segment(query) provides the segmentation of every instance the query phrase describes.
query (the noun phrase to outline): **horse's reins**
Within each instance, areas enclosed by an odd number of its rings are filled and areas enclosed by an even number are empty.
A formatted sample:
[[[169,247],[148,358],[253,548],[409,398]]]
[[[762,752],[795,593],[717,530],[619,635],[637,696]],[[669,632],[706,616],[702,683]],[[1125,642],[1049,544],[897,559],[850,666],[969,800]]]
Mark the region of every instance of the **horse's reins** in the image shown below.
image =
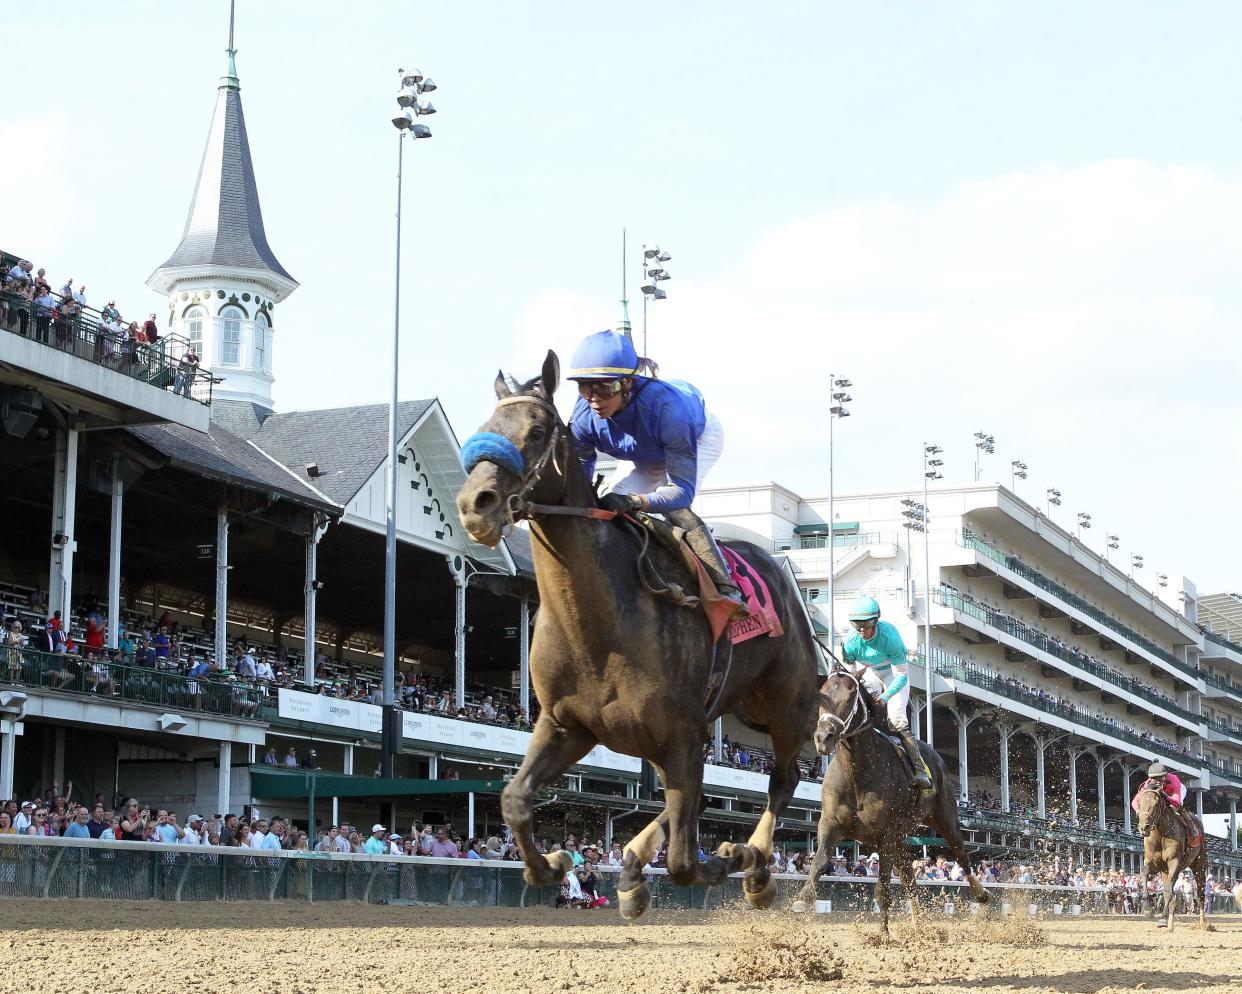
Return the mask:
[[[848,678],[853,684],[852,702],[849,714],[844,719],[830,712],[821,712],[817,725],[827,722],[835,722],[839,727],[837,734],[838,740],[847,741],[872,728],[874,723],[866,715],[866,708],[862,699],[864,693],[860,677],[865,668],[857,674],[847,669],[840,669],[839,674]],[[851,731],[850,727],[854,722],[860,710],[864,713],[864,721]]]

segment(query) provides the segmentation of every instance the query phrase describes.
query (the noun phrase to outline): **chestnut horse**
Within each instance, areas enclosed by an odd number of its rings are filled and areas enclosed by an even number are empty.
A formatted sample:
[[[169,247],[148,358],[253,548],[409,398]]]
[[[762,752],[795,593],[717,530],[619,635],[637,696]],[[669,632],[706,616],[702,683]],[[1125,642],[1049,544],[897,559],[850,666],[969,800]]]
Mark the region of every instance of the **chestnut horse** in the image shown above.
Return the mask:
[[[1143,839],[1143,856],[1141,901],[1148,904],[1148,915],[1155,914],[1147,890],[1147,880],[1151,872],[1163,872],[1166,916],[1162,925],[1172,929],[1174,925],[1176,903],[1174,893],[1174,884],[1183,868],[1190,867],[1196,879],[1201,928],[1206,927],[1205,909],[1206,859],[1202,826],[1197,817],[1190,815],[1199,832],[1199,844],[1194,847],[1189,846],[1188,834],[1181,819],[1177,817],[1161,784],[1157,781],[1147,780],[1140,789],[1138,797],[1138,826]]]
[[[489,421],[463,447],[468,477],[458,496],[458,512],[469,535],[486,546],[498,545],[507,524],[529,518],[540,603],[530,655],[531,678],[542,709],[521,767],[502,793],[502,811],[523,855],[526,881],[535,887],[559,883],[570,864],[567,853],[540,854],[534,841],[532,811],[536,793],[600,743],[615,751],[646,759],[660,772],[666,808],[628,843],[618,885],[619,910],[628,919],[640,917],[651,901],[641,870],[666,839],[668,875],[680,885],[719,884],[731,873],[745,870],[744,893],[753,907],[770,907],[776,892],[768,867],[777,820],[799,783],[798,753],[813,733],[818,676],[817,654],[796,592],[766,551],[744,542],[735,545],[767,583],[786,634],[780,638],[757,637],[731,648],[726,639],[715,648],[705,614],[652,597],[639,579],[635,544],[613,523],[600,521],[594,494],[582,472],[567,429],[551,402],[560,377],[557,356],[549,351],[540,376],[518,388],[500,374],[494,383],[499,402]],[[765,810],[746,844],[723,843],[704,863],[697,858],[697,825],[702,797],[703,751],[712,720],[728,713],[772,738],[775,758]],[[653,542],[649,554],[661,575],[688,580],[684,564]],[[723,672],[728,653],[727,676],[710,708],[704,703],[710,675]]]
[[[914,787],[903,756],[885,734],[883,711],[864,688],[857,673],[835,666],[821,689],[815,744],[820,755],[832,755],[823,782],[817,849],[807,881],[794,904],[794,911],[814,906],[817,878],[824,872],[834,844],[843,839],[852,839],[873,847],[879,856],[876,895],[881,915],[881,932],[887,935],[894,863],[915,911],[918,904],[913,868],[906,852],[906,837],[923,823],[939,833],[963,870],[975,901],[985,905],[990,897],[975,875],[958,825],[956,799],[947,787],[944,761],[930,745],[919,743],[920,750],[933,781],[933,791],[921,791]]]

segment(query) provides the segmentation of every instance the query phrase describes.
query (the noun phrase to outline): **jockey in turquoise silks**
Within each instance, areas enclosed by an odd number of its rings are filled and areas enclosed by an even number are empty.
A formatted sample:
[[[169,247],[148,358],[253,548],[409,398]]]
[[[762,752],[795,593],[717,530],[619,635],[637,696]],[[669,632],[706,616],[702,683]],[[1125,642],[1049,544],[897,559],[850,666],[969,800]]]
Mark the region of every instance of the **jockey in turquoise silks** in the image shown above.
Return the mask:
[[[640,361],[629,335],[603,330],[587,337],[574,352],[568,377],[578,383],[579,394],[569,422],[575,450],[589,482],[594,474],[597,451],[634,464],[632,472],[614,483],[600,505],[618,513],[641,511],[662,514],[670,523],[685,530],[687,542],[705,566],[720,593],[735,603],[734,617],[745,617],[747,609],[708,527],[690,508],[697,489],[723,450],[723,433],[719,420],[707,410],[702,393],[685,381],[659,379],[650,365]]]
[[[889,727],[899,737],[914,772],[914,784],[921,788],[930,788],[932,783],[916,742],[912,739],[907,714],[910,693],[907,650],[897,629],[891,623],[880,620],[880,607],[875,598],[861,594],[855,602],[849,616],[853,631],[843,644],[842,653],[847,664],[853,664],[856,670],[864,665],[868,667],[862,674],[860,683],[886,706]]]

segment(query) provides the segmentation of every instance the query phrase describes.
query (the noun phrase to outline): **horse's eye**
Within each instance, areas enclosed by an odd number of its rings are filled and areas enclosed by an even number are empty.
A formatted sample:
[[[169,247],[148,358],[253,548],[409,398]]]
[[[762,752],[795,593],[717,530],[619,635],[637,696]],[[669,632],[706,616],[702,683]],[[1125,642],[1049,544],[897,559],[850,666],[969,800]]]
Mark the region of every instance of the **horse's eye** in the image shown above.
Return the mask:
[[[536,442],[544,440],[546,436],[546,429],[541,425],[536,424],[529,430],[528,435],[529,439]]]

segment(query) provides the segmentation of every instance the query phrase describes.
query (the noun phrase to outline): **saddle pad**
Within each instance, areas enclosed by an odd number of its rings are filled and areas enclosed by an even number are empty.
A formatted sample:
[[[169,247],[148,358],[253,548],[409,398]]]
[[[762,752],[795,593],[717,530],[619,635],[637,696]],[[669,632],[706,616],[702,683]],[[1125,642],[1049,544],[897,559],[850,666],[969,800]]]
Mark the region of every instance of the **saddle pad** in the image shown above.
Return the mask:
[[[735,583],[743,595],[749,613],[746,618],[730,622],[729,618],[733,611],[733,602],[720,596],[713,581],[698,557],[683,543],[682,552],[687,564],[692,565],[698,577],[701,604],[709,621],[714,642],[727,630],[730,643],[738,644],[759,636],[779,637],[784,634],[783,626],[774,608],[767,584],[747,561],[727,546],[720,546]]]
[[[779,637],[784,634],[783,627],[775,610],[767,583],[759,573],[738,553],[728,546],[722,545],[721,550],[735,582],[744,597],[750,613],[747,617],[730,623],[727,632],[730,642],[735,645],[759,636]]]

